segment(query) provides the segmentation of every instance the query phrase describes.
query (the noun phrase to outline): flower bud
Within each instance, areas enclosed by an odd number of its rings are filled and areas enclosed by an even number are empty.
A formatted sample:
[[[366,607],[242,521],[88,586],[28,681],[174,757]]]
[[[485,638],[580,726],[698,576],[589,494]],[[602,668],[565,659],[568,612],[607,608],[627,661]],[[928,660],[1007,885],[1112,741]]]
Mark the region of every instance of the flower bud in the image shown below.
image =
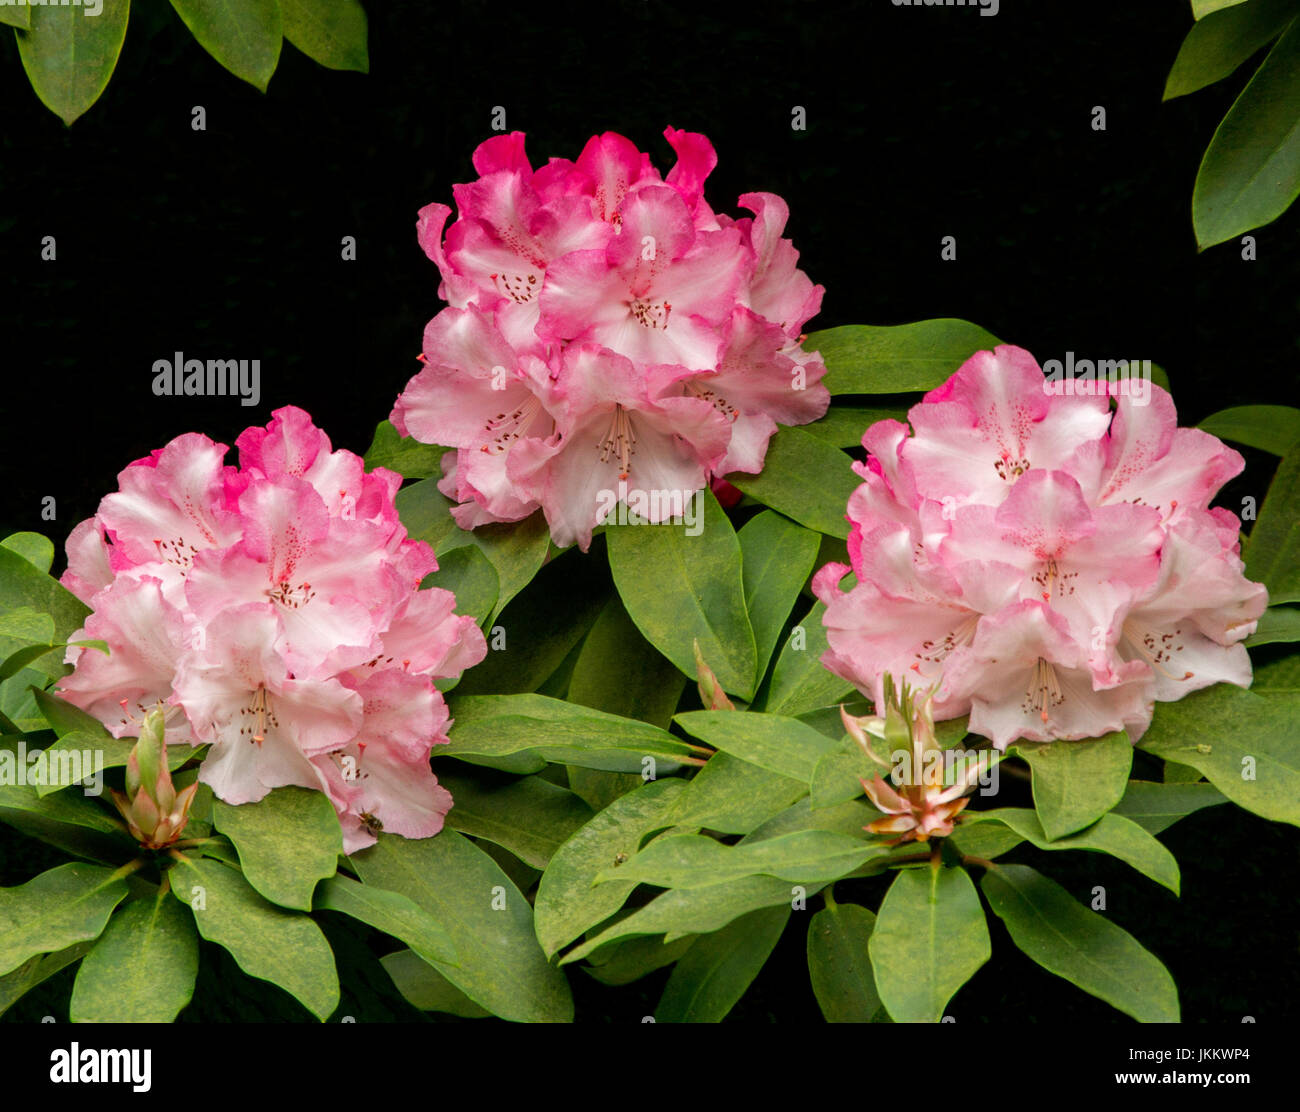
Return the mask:
[[[167,765],[163,710],[155,708],[145,716],[139,737],[128,758],[126,769],[126,793],[112,791],[114,802],[133,835],[146,849],[161,849],[176,842],[188,821],[190,808],[198,786],[197,781],[177,794]]]

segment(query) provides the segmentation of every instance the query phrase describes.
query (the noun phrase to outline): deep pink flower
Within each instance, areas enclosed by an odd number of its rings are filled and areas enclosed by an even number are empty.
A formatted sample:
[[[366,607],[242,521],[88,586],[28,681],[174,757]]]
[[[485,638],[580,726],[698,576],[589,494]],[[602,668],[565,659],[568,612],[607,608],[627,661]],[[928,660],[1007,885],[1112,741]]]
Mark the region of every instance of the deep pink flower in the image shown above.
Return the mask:
[[[643,434],[637,470],[695,484],[691,491],[731,471],[759,472],[776,425],[805,423],[823,416],[829,403],[820,356],[801,347],[803,324],[819,309],[822,292],[797,266],[798,254],[783,235],[789,210],[775,194],[753,193],[739,199],[755,215],[738,220],[716,214],[705,199],[705,183],[718,158],[706,136],[670,128],[664,133],[678,159],[665,178],[628,139],[610,132],[590,138],[575,162],[557,159],[534,171],[525,153],[522,133],[493,137],[474,152],[478,180],[453,187],[457,219],[446,205],[425,206],[416,225],[420,242],[443,276],[438,292],[450,305],[426,328],[422,369],[398,399],[391,419],[401,434],[457,449],[444,459],[440,489],[459,504],[453,512],[461,527],[520,519],[542,506],[558,543],[590,544],[591,528],[605,518],[605,487],[564,477],[585,455],[570,442],[622,413],[681,412],[686,423],[675,438]],[[570,390],[577,350],[594,347],[626,363],[616,377],[629,398],[614,414],[590,391]],[[687,400],[709,403],[729,428],[722,452],[715,449],[713,432],[702,438]],[[581,397],[592,397],[595,409],[577,412]],[[602,428],[592,444],[607,442]]]
[[[814,592],[826,603],[827,667],[881,702],[886,677],[931,692],[936,719],[970,714],[971,729],[1003,748],[1017,737],[1040,741],[1091,737],[1123,728],[1136,740],[1148,726],[1154,704],[1222,680],[1248,686],[1251,668],[1243,645],[1267,603],[1266,590],[1244,579],[1235,516],[1208,504],[1222,484],[1242,469],[1241,457],[1205,432],[1178,428],[1172,399],[1154,384],[1139,392],[1122,383],[1096,394],[1055,390],[1025,350],[1003,346],[977,354],[909,411],[909,424],[882,420],[863,433],[867,462],[853,465],[864,481],[848,502],[850,565],[828,564],[814,578]],[[837,584],[852,570],[857,582],[845,592]]]
[[[473,617],[454,614],[455,596],[442,589],[419,590],[419,583],[437,566],[428,544],[408,539],[393,502],[401,477],[382,468],[367,473],[359,456],[336,450],[303,410],[278,409],[268,427],[247,429],[238,439],[241,467],[224,465],[225,448],[195,434],[183,436],[122,472],[120,492],[106,496],[96,517],[79,525],[69,538],[66,582],[93,610],[79,639],[103,639],[111,652],[72,647],[67,658],[76,668],[59,686],[64,697],[102,720],[117,737],[138,735],[145,712],[161,703],[168,714],[168,740],[211,745],[199,773],[221,799],[234,803],[258,800],[275,787],[293,784],[327,790],[340,812],[348,851],[370,843],[380,827],[415,837],[435,833],[450,803],[427,765],[431,746],[445,739],[448,713],[432,679],[454,676],[483,658],[487,647]],[[340,791],[331,778],[334,755],[349,753],[366,789]]]

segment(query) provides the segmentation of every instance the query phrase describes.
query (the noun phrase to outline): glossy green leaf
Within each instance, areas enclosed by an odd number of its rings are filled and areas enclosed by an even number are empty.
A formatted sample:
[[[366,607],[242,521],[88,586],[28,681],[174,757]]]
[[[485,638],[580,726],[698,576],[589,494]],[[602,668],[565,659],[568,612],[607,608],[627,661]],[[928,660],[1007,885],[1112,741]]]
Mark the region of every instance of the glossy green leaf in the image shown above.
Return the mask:
[[[112,76],[124,41],[129,14],[129,0],[103,0],[101,14],[88,18],[81,7],[46,5],[31,9],[29,30],[16,32],[19,55],[31,85],[42,102],[68,126],[87,111],[100,97]]]
[[[1300,450],[1284,457],[1278,467],[1256,521],[1243,548],[1247,578],[1264,583],[1268,589],[1270,605],[1300,601]]]
[[[1167,782],[1161,783],[1133,780],[1128,785],[1125,794],[1112,813],[1123,817],[1139,825],[1152,834],[1158,834],[1182,818],[1203,808],[1227,802],[1227,798],[1211,784],[1202,782]]]
[[[688,934],[670,943],[659,936],[646,936],[634,938],[606,947],[592,957],[595,964],[582,967],[584,971],[602,984],[611,985],[629,984],[664,966],[679,960],[696,941],[698,936]]]
[[[1052,851],[1063,850],[1087,850],[1106,853],[1123,861],[1178,895],[1180,878],[1178,865],[1172,854],[1155,837],[1136,822],[1116,813],[1106,814],[1086,829],[1066,837],[1048,840],[1035,812],[1029,809],[1000,808],[968,815],[962,825],[963,831],[974,825],[992,822],[1001,823],[1040,849]]]
[[[880,907],[868,949],[880,997],[893,1020],[900,1022],[940,1022],[950,999],[992,955],[985,915],[973,883],[964,869],[922,866],[898,871]]]
[[[1300,641],[1300,608],[1281,606],[1268,608],[1260,618],[1255,632],[1246,639],[1245,643],[1248,648],[1268,644]]]
[[[971,821],[977,813],[967,811],[962,820],[948,840],[951,845],[964,855],[989,860],[993,860],[1024,842],[1024,838],[1009,827],[993,822]]]
[[[90,610],[53,578],[38,568],[13,549],[0,546],[0,614],[13,615],[18,612],[25,624],[32,612],[50,615],[55,626],[49,643],[65,643],[83,624]],[[52,679],[62,676],[64,669],[61,659],[56,655],[41,658],[38,671]],[[26,639],[0,634],[0,659],[30,643]]]
[[[282,21],[278,0],[171,0],[172,5],[201,46],[227,70],[264,92],[278,63],[282,42]]]
[[[93,940],[79,943],[54,953],[35,955],[9,973],[0,977],[0,1016],[27,993],[64,968],[82,958],[94,944]]]
[[[785,624],[805,582],[812,573],[819,549],[819,535],[802,528],[773,511],[763,511],[746,523],[738,532],[743,558],[742,577],[745,601],[754,635],[757,652],[757,681],[764,675]]]
[[[21,606],[0,614],[0,638],[12,639],[16,642],[50,647],[56,643],[54,621],[51,615],[26,606]]]
[[[1224,9],[1195,24],[1184,39],[1167,80],[1164,92],[1165,100],[1197,91],[1228,76],[1262,47],[1277,37],[1298,12],[1294,0],[1254,0],[1250,3]]]
[[[1242,4],[1246,0],[1191,0],[1193,18],[1198,21],[1216,12]]]
[[[450,705],[455,721],[448,744],[437,747],[437,757],[452,756],[468,762],[520,774],[538,772],[550,761],[618,772],[643,772],[648,757],[654,760],[657,772],[673,772],[683,764],[699,761],[699,752],[660,728],[636,720],[608,714],[541,695],[454,696]]]
[[[496,571],[481,549],[471,544],[447,551],[438,557],[439,568],[426,578],[422,586],[442,588],[453,592],[456,597],[455,613],[472,615],[481,626],[493,615],[498,601],[499,585]]]
[[[550,957],[587,930],[615,914],[635,887],[635,882],[594,885],[596,875],[619,860],[634,856],[646,835],[674,825],[673,808],[685,785],[679,780],[654,780],[619,798],[587,822],[556,851],[540,881],[535,899],[536,933],[544,952]]]
[[[209,859],[192,857],[180,859],[169,872],[172,894],[190,908],[201,936],[227,950],[247,975],[271,982],[292,995],[323,1022],[339,1003],[339,984],[333,953],[322,931],[308,915],[271,904],[254,890],[237,868]]]
[[[1300,19],[1292,22],[1220,123],[1200,165],[1193,192],[1192,210],[1195,232],[1201,249],[1216,244],[1268,223],[1280,216],[1300,192],[1300,27]]]
[[[753,876],[741,880],[699,889],[665,891],[645,905],[607,927],[567,953],[560,961],[561,965],[584,958],[610,943],[644,935],[666,935],[668,943],[686,935],[712,933],[754,910],[781,905],[791,906],[796,895],[806,898],[815,894],[821,886],[809,886],[805,889],[771,877]]]
[[[5,24],[18,28],[25,29],[30,26],[30,8],[24,6],[8,6],[0,7],[0,24]]]
[[[846,737],[819,759],[810,780],[811,803],[814,808],[824,808],[855,799],[864,794],[863,780],[871,781],[872,777],[884,770],[872,762],[855,742]]]
[[[446,928],[458,953],[459,966],[434,963],[435,969],[480,1006],[505,1019],[526,1022],[572,1020],[573,1005],[567,981],[559,970],[549,965],[535,935],[532,907],[498,865],[484,852],[457,832],[445,829],[435,837],[416,840],[381,834],[376,845],[354,854],[351,859],[364,882],[405,895]]]
[[[440,446],[424,444],[409,437],[401,437],[389,420],[383,420],[377,425],[372,441],[363,458],[367,470],[382,467],[395,472],[407,479],[440,478],[442,473],[440,464],[441,456],[450,449]]]
[[[1127,734],[1121,731],[1095,739],[1046,743],[1017,742],[1008,750],[1029,762],[1033,774],[1032,785],[1035,808],[1049,839],[1062,837],[1089,825],[1113,807],[1123,795],[1132,763],[1132,747]]]
[[[908,407],[904,405],[884,408],[833,405],[824,417],[814,422],[800,427],[805,431],[839,448],[856,448],[861,445],[862,437],[867,428],[878,421],[890,419],[906,422]]]
[[[875,394],[926,391],[941,385],[975,352],[993,349],[1000,341],[987,331],[962,319],[940,318],[893,326],[846,325],[809,334],[805,347],[820,352],[827,368],[824,382],[832,394]]]
[[[128,887],[120,872],[105,867],[81,863],[68,863],[50,870],[19,886],[0,889],[0,974],[7,974],[36,954],[58,951],[77,943],[97,938],[103,930],[112,911],[128,893]]]
[[[708,836],[689,834],[668,834],[656,839],[626,862],[608,865],[596,876],[597,883],[643,883],[665,888],[682,889],[703,888],[755,875],[773,876],[796,884],[825,883],[838,879],[885,852],[886,846],[866,840],[866,835],[853,835],[810,829],[730,847]]]
[[[621,600],[614,596],[608,602],[583,642],[573,668],[566,696],[573,703],[667,728],[687,681],[680,670],[645,639],[629,617]]]
[[[655,1012],[656,1022],[720,1022],[740,1000],[774,949],[791,914],[790,906],[781,906],[751,912],[715,933],[699,939],[675,965]]]
[[[763,469],[759,474],[732,473],[726,479],[749,496],[818,533],[845,539],[849,534],[849,525],[845,516],[848,498],[861,482],[852,469],[853,460],[849,455],[820,438],[797,427],[781,427],[770,441]]]
[[[282,15],[284,36],[296,47],[322,65],[331,69],[369,73],[367,19],[360,0],[279,0]]]
[[[829,1023],[856,1023],[879,1022],[887,1018],[877,991],[869,953],[869,945],[876,919],[872,912],[855,904],[841,904],[828,901],[827,906],[813,916],[807,934],[807,959],[812,987],[823,1015]]]
[[[538,511],[520,522],[498,523],[483,525],[465,535],[470,543],[478,547],[496,570],[498,583],[498,596],[493,619],[537,576],[545,561],[549,545],[549,530],[542,512]],[[438,553],[449,550],[449,544]]]
[[[436,553],[442,545],[459,546],[467,539],[449,513],[453,503],[437,489],[440,474],[435,463],[432,476],[406,486],[399,490],[394,500],[400,519],[412,538],[424,541],[432,546]],[[375,441],[366,457],[367,464],[390,466],[385,459],[397,460],[396,449],[380,443],[381,437],[377,431]],[[429,448],[440,455],[448,449]],[[370,453],[376,453],[373,461]]]
[[[463,1018],[482,1018],[492,1014],[475,1003],[416,953],[409,949],[395,952],[381,957],[381,963],[404,998],[415,1007],[427,1011],[435,1011],[459,1016]]]
[[[818,761],[826,754],[838,749],[838,743],[794,718],[770,713],[760,714],[750,712],[701,710],[680,713],[674,719],[686,732],[715,748],[771,771],[807,784],[811,780]]]
[[[447,826],[469,836],[495,843],[535,868],[544,869],[557,850],[592,817],[591,808],[573,792],[533,775],[504,782],[486,781],[479,777],[444,772],[439,774],[439,784],[452,793],[453,805],[446,819]]]
[[[769,712],[793,716],[839,703],[855,693],[853,686],[832,673],[822,665],[821,658],[829,648],[822,618],[826,608],[824,603],[817,602],[792,631],[777,657],[763,709]]]
[[[315,889],[314,910],[334,911],[369,925],[403,942],[423,960],[454,965],[458,963],[457,949],[448,932],[435,918],[404,895],[361,883],[339,874],[325,880]]]
[[[1197,427],[1218,437],[1257,448],[1278,456],[1285,456],[1291,447],[1300,443],[1300,408],[1278,405],[1235,406],[1215,413],[1201,421]]]
[[[783,811],[806,793],[807,785],[800,780],[776,773],[725,752],[717,752],[707,760],[704,767],[692,778],[678,798],[674,811],[674,825],[704,828],[730,834],[747,834],[775,815]]]
[[[1274,691],[1258,694],[1221,683],[1172,702],[1158,704],[1152,724],[1139,743],[1140,749],[1199,770],[1214,786],[1235,803],[1268,819],[1300,825],[1300,692]]]
[[[276,788],[258,802],[232,805],[217,800],[213,806],[214,826],[228,837],[238,850],[243,873],[249,884],[272,903],[301,910],[311,910],[313,891],[320,880],[335,874],[337,858],[342,851],[342,831],[334,806],[323,792],[296,787]]]
[[[53,543],[44,535],[33,532],[17,532],[8,536],[0,541],[0,545],[19,554],[41,572],[48,574],[51,569],[55,552]]]
[[[198,939],[192,919],[180,905],[159,888],[155,896],[136,899],[118,911],[77,971],[69,1011],[72,1022],[135,1022],[170,1023],[191,1000],[199,963]]]
[[[696,676],[694,644],[698,639],[701,653],[726,691],[747,700],[754,694],[756,663],[754,636],[745,606],[740,545],[732,526],[711,491],[701,492],[703,511],[696,523],[699,535],[687,535],[691,527],[683,522],[654,525],[614,525],[606,528],[610,569],[627,612],[644,637],[688,677]]]
[[[991,908],[1004,922],[1015,944],[1039,965],[1142,1022],[1178,1022],[1180,1018],[1176,985],[1162,963],[1123,929],[1074,900],[1061,886],[1026,866],[1002,865],[985,873],[981,885]]]
[[[805,796],[781,812],[772,816],[744,836],[738,844],[744,845],[802,831],[826,831],[841,835],[850,835],[859,840],[870,837],[865,833],[866,824],[883,816],[865,800],[849,800],[829,807],[814,808],[809,797]]]

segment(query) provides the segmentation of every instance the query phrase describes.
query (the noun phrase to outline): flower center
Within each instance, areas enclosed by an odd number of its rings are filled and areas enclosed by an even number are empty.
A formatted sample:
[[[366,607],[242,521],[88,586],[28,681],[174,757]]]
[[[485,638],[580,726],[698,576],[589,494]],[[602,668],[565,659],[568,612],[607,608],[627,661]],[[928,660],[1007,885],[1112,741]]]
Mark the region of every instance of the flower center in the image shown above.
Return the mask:
[[[1075,593],[1075,586],[1073,582],[1078,576],[1077,572],[1062,572],[1059,567],[1055,558],[1049,556],[1031,579],[1040,589],[1042,600],[1049,603],[1054,593],[1058,598],[1069,597]]]
[[[626,480],[630,474],[630,460],[635,451],[635,436],[632,429],[630,417],[624,407],[616,404],[609,429],[603,440],[596,444],[599,454],[600,463],[606,463],[613,459],[617,459],[620,465],[619,480]]]
[[[994,463],[994,467],[1000,479],[1006,482],[1012,482],[1031,467],[1030,461],[1024,458],[1014,459],[1010,453],[1004,450],[1000,458]]]
[[[480,450],[493,454],[500,454],[507,450],[513,442],[525,434],[541,407],[540,401],[535,395],[530,397],[514,410],[507,413],[500,413],[486,421],[484,427],[486,433],[491,438],[489,443],[482,446]]]
[[[1046,724],[1050,718],[1049,708],[1058,706],[1064,702],[1064,694],[1054,668],[1050,663],[1040,657],[1036,662],[1022,708],[1025,713],[1037,711],[1042,722]]]
[[[489,275],[498,293],[513,300],[517,304],[527,304],[534,299],[540,288],[537,274],[531,272],[524,274],[513,274],[496,273]]]
[[[1122,625],[1122,637],[1153,669],[1171,680],[1184,681],[1193,678],[1194,672],[1186,671],[1178,676],[1175,654],[1183,651],[1184,647],[1181,638],[1181,629],[1176,626],[1172,632],[1159,633],[1128,617]],[[1173,665],[1175,670],[1171,671],[1166,665]]]
[[[286,581],[282,581],[266,591],[267,596],[286,609],[296,610],[309,603],[316,593],[306,581],[295,586]]]
[[[927,639],[921,643],[918,650],[913,654],[916,659],[911,666],[912,670],[920,673],[922,664],[941,665],[955,649],[969,645],[974,635],[980,615],[970,614],[939,640]]]
[[[662,330],[667,328],[672,306],[667,300],[660,302],[654,302],[641,298],[636,298],[629,302],[629,310],[633,318],[644,328]]]
[[[259,685],[252,694],[248,704],[240,709],[240,736],[260,747],[265,739],[268,726],[278,729],[279,724],[273,708],[269,694],[264,685]]]
[[[736,420],[739,414],[738,408],[730,403],[725,397],[702,383],[701,381],[692,379],[684,383],[685,388],[688,393],[710,402],[725,417],[732,422]]]
[[[198,551],[195,545],[185,543],[183,538],[167,540],[155,538],[154,543],[157,549],[160,560],[185,570],[189,570],[192,566],[193,558]]]

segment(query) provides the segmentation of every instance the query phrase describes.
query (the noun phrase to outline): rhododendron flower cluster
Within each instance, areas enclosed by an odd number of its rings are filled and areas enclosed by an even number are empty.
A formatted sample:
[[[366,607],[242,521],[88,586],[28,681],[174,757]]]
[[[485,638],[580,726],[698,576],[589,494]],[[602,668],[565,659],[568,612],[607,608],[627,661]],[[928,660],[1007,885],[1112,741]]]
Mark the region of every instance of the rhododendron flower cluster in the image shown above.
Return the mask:
[[[909,424],[884,419],[864,431],[867,463],[853,465],[864,481],[848,501],[850,564],[829,564],[816,575],[813,589],[826,605],[827,667],[881,703],[885,675],[931,692],[936,720],[970,714],[970,729],[1004,749],[1012,740],[1087,739],[1124,728],[1135,741],[1147,729],[1156,700],[1170,700],[1222,680],[1247,687],[1252,669],[1243,644],[1267,604],[1266,589],[1244,578],[1237,517],[1209,501],[1244,466],[1240,455],[1206,432],[1179,426],[1169,393],[1148,382],[1052,383],[1027,351],[1002,345],[971,357],[950,380],[909,410]],[[838,585],[851,569],[858,582],[845,592]]]
[[[379,828],[414,838],[436,834],[452,801],[428,767],[432,744],[446,741],[449,713],[432,680],[456,675],[485,656],[487,645],[473,618],[454,614],[455,598],[448,590],[417,588],[437,565],[429,545],[408,538],[393,503],[402,476],[379,467],[367,474],[358,455],[337,450],[300,408],[277,409],[269,426],[249,428],[237,438],[240,467],[223,464],[227,448],[200,434],[185,434],[119,473],[119,490],[104,497],[94,517],[78,525],[69,538],[65,585],[93,609],[79,637],[101,639],[111,652],[69,648],[74,671],[60,683],[62,697],[99,718],[115,736],[137,736],[151,706],[166,709],[168,740],[210,745],[199,778],[230,804],[256,801],[278,786],[295,785],[326,791],[340,815],[347,852],[374,842]]]
[[[542,506],[556,544],[589,547],[592,531],[619,501],[649,521],[662,521],[715,475],[760,471],[776,423],[802,424],[823,416],[829,403],[820,356],[800,348],[803,324],[819,310],[822,291],[797,267],[798,253],[783,234],[789,210],[771,193],[746,193],[738,201],[754,215],[736,219],[714,212],[704,198],[704,182],[718,160],[706,137],[670,128],[665,133],[678,161],[664,178],[629,140],[610,132],[591,138],[576,161],[555,158],[534,171],[519,132],[488,139],[473,154],[478,180],[453,187],[458,218],[447,228],[451,208],[431,203],[419,213],[418,240],[443,275],[438,294],[450,304],[424,330],[423,367],[398,399],[390,419],[401,434],[458,450],[440,485],[461,527],[521,519]]]

